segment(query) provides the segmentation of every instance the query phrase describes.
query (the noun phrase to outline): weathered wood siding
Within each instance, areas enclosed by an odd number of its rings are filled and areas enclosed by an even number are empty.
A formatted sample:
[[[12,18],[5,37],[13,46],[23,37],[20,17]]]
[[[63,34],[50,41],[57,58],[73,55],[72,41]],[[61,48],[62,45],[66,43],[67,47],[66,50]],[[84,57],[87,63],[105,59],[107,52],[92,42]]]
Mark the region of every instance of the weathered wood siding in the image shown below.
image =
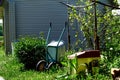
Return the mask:
[[[52,29],[50,36],[50,40],[58,40],[58,39],[60,35],[61,31],[63,28],[65,24],[65,20],[66,22],[68,17],[67,14],[67,7],[63,5],[60,3],[58,2],[63,1],[65,0],[35,0],[37,1],[31,0],[16,0],[15,4],[16,4],[15,8],[16,8],[15,10],[16,14],[15,12],[16,22],[16,32],[17,38],[21,35],[38,35],[42,32],[44,32],[46,38],[46,35],[48,31],[49,27],[49,24],[51,21],[53,26]],[[66,41],[67,37],[65,32],[63,39]]]

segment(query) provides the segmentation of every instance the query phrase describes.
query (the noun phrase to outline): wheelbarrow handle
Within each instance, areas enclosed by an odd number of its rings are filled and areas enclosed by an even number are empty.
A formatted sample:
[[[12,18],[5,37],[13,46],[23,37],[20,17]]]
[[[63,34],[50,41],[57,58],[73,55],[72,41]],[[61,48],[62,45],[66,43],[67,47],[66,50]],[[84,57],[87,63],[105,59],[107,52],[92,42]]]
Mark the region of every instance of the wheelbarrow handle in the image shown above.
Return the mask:
[[[67,22],[65,22],[65,27],[64,27],[60,36],[58,42],[57,46],[59,46],[60,41],[65,31],[67,24]]]
[[[50,22],[50,25],[49,30],[47,35],[46,44],[47,45],[48,44],[48,40],[51,32],[52,26],[52,22]]]

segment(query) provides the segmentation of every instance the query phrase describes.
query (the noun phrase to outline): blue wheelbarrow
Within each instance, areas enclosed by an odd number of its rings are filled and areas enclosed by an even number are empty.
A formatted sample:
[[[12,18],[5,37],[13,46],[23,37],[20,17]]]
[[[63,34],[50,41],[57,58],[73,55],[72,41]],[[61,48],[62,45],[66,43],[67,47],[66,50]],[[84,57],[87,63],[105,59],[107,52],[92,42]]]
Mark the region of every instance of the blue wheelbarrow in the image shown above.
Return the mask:
[[[52,26],[52,23],[50,23],[50,27],[47,35],[46,44],[46,48],[47,46],[46,51],[46,56],[40,55],[44,58],[42,60],[38,61],[37,65],[36,66],[36,70],[38,71],[42,71],[50,69],[52,66],[56,66],[56,65],[60,67],[62,67],[62,65],[60,61],[60,58],[63,57],[63,56],[65,52],[64,40],[63,42],[61,39],[65,31],[67,24],[67,22],[65,22],[65,27],[63,27],[63,29],[58,40],[59,41],[53,41],[48,44],[48,41],[50,34]]]

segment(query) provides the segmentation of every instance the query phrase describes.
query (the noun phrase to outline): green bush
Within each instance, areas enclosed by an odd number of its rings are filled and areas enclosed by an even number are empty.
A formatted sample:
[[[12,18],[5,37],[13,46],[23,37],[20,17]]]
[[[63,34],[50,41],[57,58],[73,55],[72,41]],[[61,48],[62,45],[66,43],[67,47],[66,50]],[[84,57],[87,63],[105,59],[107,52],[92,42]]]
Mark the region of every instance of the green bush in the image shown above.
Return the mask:
[[[35,69],[35,67],[38,61],[44,58],[43,56],[45,56],[45,51],[46,53],[45,49],[46,50],[45,40],[42,38],[40,38],[32,36],[27,36],[20,38],[20,40],[19,41],[15,43],[15,52],[17,59],[18,57],[19,62],[24,64],[24,68],[27,69]]]

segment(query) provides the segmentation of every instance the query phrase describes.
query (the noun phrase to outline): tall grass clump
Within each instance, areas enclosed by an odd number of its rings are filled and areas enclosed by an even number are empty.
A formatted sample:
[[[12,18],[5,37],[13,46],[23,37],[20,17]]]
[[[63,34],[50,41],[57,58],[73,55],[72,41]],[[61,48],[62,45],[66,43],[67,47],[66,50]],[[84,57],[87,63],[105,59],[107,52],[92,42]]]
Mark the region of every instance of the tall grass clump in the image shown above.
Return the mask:
[[[20,38],[18,42],[15,43],[15,51],[16,57],[17,57],[19,62],[24,64],[24,68],[27,69],[35,69],[35,67],[38,61],[44,58],[41,56],[45,56],[45,49],[46,51],[45,40],[43,38],[39,38],[34,36],[26,36],[21,38]]]

